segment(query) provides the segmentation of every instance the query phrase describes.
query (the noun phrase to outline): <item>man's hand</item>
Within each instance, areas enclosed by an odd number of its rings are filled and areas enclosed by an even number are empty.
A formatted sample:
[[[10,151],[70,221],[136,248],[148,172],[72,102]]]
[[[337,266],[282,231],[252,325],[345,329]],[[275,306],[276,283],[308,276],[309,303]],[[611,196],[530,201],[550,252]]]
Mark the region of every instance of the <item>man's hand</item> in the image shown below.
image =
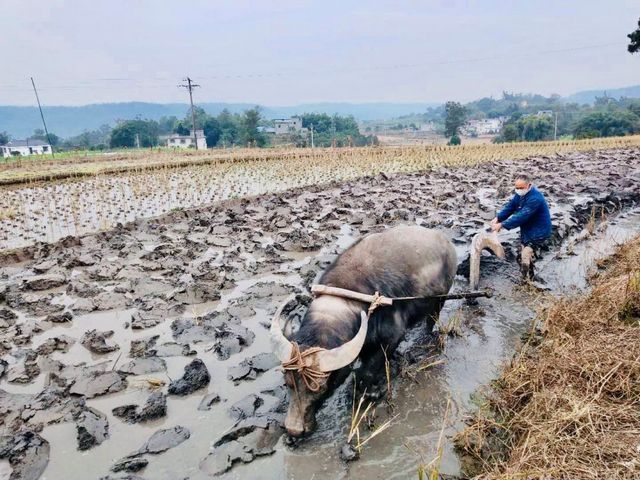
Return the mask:
[[[491,228],[494,232],[498,232],[502,229],[502,225],[501,223],[496,221],[495,224],[492,220],[491,224]]]

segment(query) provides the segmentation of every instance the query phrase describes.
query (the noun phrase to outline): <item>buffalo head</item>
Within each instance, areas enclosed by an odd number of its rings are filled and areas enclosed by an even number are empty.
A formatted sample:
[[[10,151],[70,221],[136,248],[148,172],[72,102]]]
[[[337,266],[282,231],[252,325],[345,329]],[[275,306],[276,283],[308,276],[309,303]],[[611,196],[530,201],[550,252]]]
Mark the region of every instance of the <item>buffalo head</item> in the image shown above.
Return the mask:
[[[283,334],[280,321],[283,308],[293,297],[284,301],[273,317],[270,330],[273,352],[282,363],[285,370],[285,378],[289,393],[290,402],[285,422],[285,427],[290,436],[298,437],[315,430],[315,415],[320,404],[332,391],[332,378],[336,373],[356,360],[364,344],[367,335],[368,317],[365,312],[361,312],[359,330],[353,338],[340,346],[332,349],[327,349],[312,345],[299,345],[291,341]]]

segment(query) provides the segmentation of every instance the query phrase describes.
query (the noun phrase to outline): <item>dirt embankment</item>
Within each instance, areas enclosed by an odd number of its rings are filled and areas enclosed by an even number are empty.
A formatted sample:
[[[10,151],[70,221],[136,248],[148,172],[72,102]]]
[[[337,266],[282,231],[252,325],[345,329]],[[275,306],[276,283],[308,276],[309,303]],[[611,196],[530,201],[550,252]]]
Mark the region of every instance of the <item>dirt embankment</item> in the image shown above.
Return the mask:
[[[485,403],[470,421],[469,425],[456,439],[458,448],[467,456],[470,473],[484,479],[499,478],[640,479],[640,236],[624,246],[612,257],[600,264],[602,271],[594,278],[591,292],[580,297],[560,299],[546,309],[535,332],[530,335],[518,353],[494,383]]]

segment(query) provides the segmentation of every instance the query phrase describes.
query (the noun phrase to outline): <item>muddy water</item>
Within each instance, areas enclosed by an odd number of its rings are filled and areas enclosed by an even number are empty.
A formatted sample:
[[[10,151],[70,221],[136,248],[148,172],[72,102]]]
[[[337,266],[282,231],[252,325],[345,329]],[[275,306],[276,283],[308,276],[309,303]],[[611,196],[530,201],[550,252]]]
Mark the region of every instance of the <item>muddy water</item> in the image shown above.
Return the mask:
[[[540,275],[544,277],[553,290],[557,290],[565,292],[580,291],[588,286],[588,277],[597,271],[597,260],[604,258],[614,253],[616,247],[628,241],[636,235],[640,228],[640,214],[637,209],[619,214],[610,220],[605,220],[596,226],[594,233],[585,236],[586,230],[564,244],[558,255],[549,255],[539,266]],[[562,259],[563,269],[553,266],[559,255]],[[586,245],[580,244],[586,239]]]
[[[460,474],[460,465],[452,445],[451,436],[462,427],[465,413],[474,407],[473,394],[495,377],[500,365],[511,357],[520,337],[530,325],[538,299],[513,283],[511,276],[518,274],[513,265],[500,265],[502,271],[481,281],[481,288],[488,287],[500,293],[492,299],[480,299],[478,306],[470,306],[461,301],[448,302],[440,320],[445,324],[457,318],[462,320],[462,337],[449,338],[442,353],[433,345],[425,344],[428,340],[418,326],[399,349],[411,344],[424,344],[434,355],[428,362],[443,360],[443,364],[434,367],[414,378],[402,378],[395,382],[393,400],[397,417],[392,426],[364,447],[360,461],[346,464],[339,459],[340,440],[346,439],[350,417],[349,384],[328,403],[319,416],[320,429],[304,445],[293,451],[282,449],[270,460],[272,472],[266,476],[264,461],[237,470],[228,478],[296,478],[395,479],[416,478],[419,463],[426,464],[437,456],[438,442],[443,425],[445,436],[441,473]],[[554,295],[565,294],[586,286],[586,274],[592,271],[597,260],[613,253],[616,247],[640,233],[640,212],[634,211],[602,225],[594,236],[573,246],[568,256],[564,246],[558,259],[551,254],[545,258],[546,264],[541,274]],[[466,289],[466,281],[458,277],[454,288]],[[380,424],[390,415],[382,414]]]
[[[463,260],[472,235],[484,226],[511,191],[507,180],[522,168],[523,162],[501,162],[505,180],[484,169],[444,170],[425,175],[379,176],[338,185],[315,187],[183,212],[75,240],[29,250],[25,256],[5,256],[0,271],[0,320],[16,325],[0,327],[0,345],[9,370],[0,380],[0,414],[2,434],[15,435],[21,428],[38,430],[52,448],[43,478],[97,478],[108,475],[112,464],[140,447],[157,431],[179,426],[189,430],[191,438],[161,454],[143,456],[150,463],[138,474],[145,479],[205,478],[199,464],[212,452],[221,453],[213,445],[237,424],[230,407],[258,394],[261,404],[247,414],[250,419],[271,418],[279,425],[285,403],[279,395],[282,375],[275,367],[234,383],[227,375],[243,362],[269,350],[266,327],[277,304],[292,291],[306,296],[310,284],[333,257],[362,235],[402,223],[415,223],[446,231]],[[392,427],[366,445],[360,461],[347,465],[337,457],[349,420],[351,383],[345,384],[319,413],[319,430],[296,448],[285,446],[281,438],[263,457],[237,462],[221,476],[225,478],[412,478],[418,465],[432,460],[443,423],[448,434],[456,429],[470,401],[470,394],[493,377],[499,364],[511,355],[518,338],[526,327],[538,298],[517,286],[518,271],[513,264],[484,258],[481,284],[494,288],[498,295],[473,306],[451,301],[443,312],[442,323],[460,322],[462,336],[448,339],[443,353],[435,347],[435,338],[419,327],[410,332],[394,360],[393,413],[381,406],[376,409],[377,425],[396,414]],[[551,204],[557,240],[564,240],[557,256],[547,255],[538,265],[552,292],[561,293],[580,288],[595,258],[638,229],[638,213],[616,215],[612,212],[638,205],[640,168],[632,151],[617,156],[605,158],[608,168],[602,169],[599,154],[570,155],[549,173],[547,159],[529,160],[526,168],[535,173]],[[102,364],[107,371],[129,363],[130,342],[158,334],[157,346],[173,341],[184,343],[171,327],[185,322],[194,318],[190,334],[213,319],[215,328],[236,328],[243,343],[227,357],[220,355],[227,344],[217,334],[188,340],[187,350],[163,357],[167,371],[127,377],[125,390],[87,399],[85,405],[107,417],[109,439],[87,451],[78,451],[75,417],[54,423],[57,405],[23,415],[23,397],[11,397],[7,392],[35,395],[41,393],[60,365]],[[203,361],[212,378],[207,387],[183,397],[167,396],[167,416],[143,423],[129,424],[114,416],[111,409],[127,404],[142,405],[151,393],[151,385],[178,379],[195,356]],[[37,348],[49,339],[71,338],[77,341],[90,329],[115,331],[109,341],[121,347],[113,353],[94,354],[77,342],[66,353]],[[566,238],[581,229],[593,208],[603,206],[610,218],[595,229],[595,234]],[[26,369],[25,357],[35,354],[43,372],[26,379],[25,385],[7,381]],[[442,471],[456,473],[460,467],[447,439]],[[44,316],[63,308],[71,317],[70,323],[49,323]],[[222,397],[210,410],[197,410],[207,392]],[[161,319],[136,330],[127,325],[143,315]],[[72,396],[66,384],[61,402],[81,401],[84,397]],[[516,232],[501,236],[511,252],[515,244]],[[417,372],[421,364],[442,361],[437,366]],[[461,276],[454,287],[459,290],[467,287]],[[7,472],[8,465],[0,461],[0,472]],[[43,279],[53,284],[41,291]]]
[[[435,457],[441,429],[449,436],[460,427],[464,414],[472,405],[472,394],[493,377],[501,363],[510,357],[518,340],[532,317],[535,298],[514,283],[515,266],[486,259],[495,273],[481,279],[482,285],[498,292],[493,299],[482,299],[474,307],[459,301],[448,302],[440,322],[461,321],[462,337],[448,338],[443,352],[434,345],[434,338],[419,327],[410,332],[400,351],[423,350],[432,361],[444,362],[419,373],[400,375],[393,383],[393,415],[397,415],[390,428],[365,446],[360,461],[346,464],[339,458],[339,449],[346,437],[350,408],[351,383],[347,383],[329,400],[318,416],[319,430],[294,449],[284,446],[281,438],[273,455],[236,466],[220,478],[239,479],[302,478],[397,479],[414,477],[418,464],[426,464]],[[216,360],[204,344],[193,344],[198,357],[205,361],[213,379],[207,390],[185,397],[168,397],[169,417],[141,424],[130,425],[112,416],[111,408],[129,403],[142,404],[150,392],[145,377],[167,381],[181,376],[183,367],[191,361],[191,357],[165,357],[168,372],[130,377],[127,391],[89,400],[86,404],[108,415],[110,440],[82,454],[76,450],[75,424],[66,423],[45,427],[42,436],[51,443],[50,461],[42,479],[94,479],[107,473],[114,462],[138,448],[158,429],[180,425],[190,429],[192,438],[165,453],[153,457],[142,475],[148,479],[207,478],[197,467],[209,452],[211,443],[233,427],[235,422],[226,414],[229,406],[251,393],[269,390],[281,384],[281,374],[274,368],[252,381],[243,381],[234,386],[227,378],[227,367],[236,365],[240,359]],[[640,212],[625,213],[599,226],[593,236],[580,241],[570,240],[563,245],[558,255],[549,255],[540,262],[541,272],[554,294],[585,286],[585,277],[598,258],[611,252],[615,245],[640,232]],[[71,325],[54,325],[34,338],[34,347],[62,333],[78,339],[88,329],[114,330],[113,342],[123,346],[123,351],[106,355],[94,355],[77,342],[67,353],[54,352],[51,357],[70,363],[108,361],[119,365],[128,361],[126,346],[129,340],[159,334],[159,343],[172,340],[169,322],[138,332],[124,328],[132,313],[124,310],[93,313],[75,317]],[[300,276],[292,272],[315,256],[345,249],[354,239],[352,228],[344,225],[333,245],[323,251],[296,255],[274,273],[239,282],[235,288],[224,292],[219,301],[192,305],[183,317],[196,317],[212,310],[222,311],[257,283],[268,282],[293,286],[301,285]],[[269,350],[264,322],[268,322],[268,311],[256,307],[256,314],[243,324],[257,333],[254,343],[241,352],[243,358]],[[449,438],[445,437],[441,472],[457,474],[460,467]],[[36,393],[43,388],[44,379],[42,374],[36,381],[23,387],[2,381],[0,388],[17,393]],[[198,411],[197,407],[204,394],[219,393],[224,401],[208,411]],[[392,415],[381,405],[378,409],[378,423]],[[458,276],[454,289],[466,289],[466,280]],[[0,478],[7,478],[8,466],[3,462],[0,466]]]

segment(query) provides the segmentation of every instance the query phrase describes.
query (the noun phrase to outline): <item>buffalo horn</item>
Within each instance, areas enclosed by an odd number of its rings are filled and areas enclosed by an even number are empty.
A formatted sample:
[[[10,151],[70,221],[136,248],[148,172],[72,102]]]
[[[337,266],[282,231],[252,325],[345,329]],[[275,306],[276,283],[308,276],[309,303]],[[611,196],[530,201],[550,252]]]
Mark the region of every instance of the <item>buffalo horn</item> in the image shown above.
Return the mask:
[[[285,336],[282,331],[282,327],[280,325],[280,320],[283,308],[296,296],[291,295],[284,301],[281,304],[274,315],[271,323],[270,332],[270,336],[273,353],[282,363],[290,359],[291,353],[293,348],[291,343]]]
[[[353,362],[359,355],[364,344],[367,333],[368,321],[368,317],[364,310],[361,314],[361,324],[359,330],[353,339],[339,347],[328,350],[320,351],[316,354],[316,359],[319,370],[326,372],[334,371],[342,368]]]

